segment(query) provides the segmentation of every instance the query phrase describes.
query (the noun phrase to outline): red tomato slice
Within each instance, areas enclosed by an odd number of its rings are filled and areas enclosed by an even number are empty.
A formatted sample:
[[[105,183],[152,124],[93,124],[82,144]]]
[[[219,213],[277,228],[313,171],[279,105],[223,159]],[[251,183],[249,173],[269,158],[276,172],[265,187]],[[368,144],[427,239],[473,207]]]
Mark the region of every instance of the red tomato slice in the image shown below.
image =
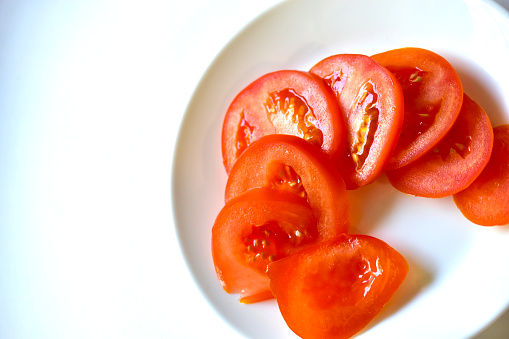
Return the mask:
[[[307,199],[317,219],[320,240],[330,238],[348,231],[349,225],[349,206],[346,188],[342,178],[332,162],[321,150],[300,138],[288,135],[269,135],[261,138],[244,151],[233,167],[226,185],[225,200],[228,201],[234,197],[254,188],[263,187],[270,187],[281,190],[287,190]]]
[[[371,57],[389,70],[398,78],[404,93],[404,100],[405,114],[402,131],[396,148],[387,165],[386,169],[390,170],[405,166],[430,151],[447,133],[452,126],[458,115],[461,107],[463,96],[463,90],[461,81],[454,68],[446,59],[431,51],[419,48],[404,48],[387,51]]]
[[[452,195],[464,189],[472,183],[482,171],[489,160],[493,144],[493,130],[489,118],[483,109],[466,95],[464,95],[461,111],[453,127],[435,148],[422,157],[406,166],[386,173],[392,185],[401,192],[416,196],[438,198]]]
[[[403,256],[383,241],[373,237],[364,235],[350,235],[344,234],[336,238],[317,244],[269,265],[267,273],[270,279],[270,287],[277,300],[278,305],[284,319],[291,330],[301,337],[306,339],[349,338],[366,326],[383,307],[396,291],[404,280],[408,271],[408,265]]]
[[[354,189],[372,182],[380,175],[398,140],[404,118],[404,101],[402,89],[398,81],[393,74],[371,58],[365,55],[342,54],[329,57],[321,61],[309,71],[323,78],[335,93],[346,124],[348,143],[346,151],[338,157],[339,163],[338,167],[344,179],[348,189]]]
[[[484,170],[472,184],[464,190],[454,195],[454,201],[457,206],[465,217],[474,223],[484,226],[504,225],[509,224],[509,125],[503,125],[493,128],[494,138],[493,147],[490,160]]]
[[[267,299],[273,297],[269,287],[269,280],[266,273],[268,263],[280,259],[317,240],[318,236],[315,219],[312,210],[306,200],[286,191],[280,191],[267,188],[260,188],[251,190],[229,201],[219,213],[212,230],[212,254],[217,275],[225,291],[229,293],[241,293],[241,302],[250,303]]]
[[[333,155],[344,146],[344,126],[335,97],[320,78],[307,72],[292,70],[284,70],[267,74],[257,79],[238,94],[231,104],[224,119],[222,135],[222,150],[225,169],[229,173],[235,161],[250,144],[262,136],[270,134],[286,134],[298,136],[323,149],[326,154]]]

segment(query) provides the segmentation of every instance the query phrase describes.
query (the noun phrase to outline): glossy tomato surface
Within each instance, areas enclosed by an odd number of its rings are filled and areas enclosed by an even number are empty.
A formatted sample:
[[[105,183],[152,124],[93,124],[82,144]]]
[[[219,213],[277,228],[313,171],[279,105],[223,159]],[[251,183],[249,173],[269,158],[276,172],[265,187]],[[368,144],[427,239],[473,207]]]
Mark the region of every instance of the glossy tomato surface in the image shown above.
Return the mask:
[[[474,223],[484,226],[492,226],[509,224],[509,124],[497,126],[493,129],[494,135],[494,142],[491,157],[487,165],[477,179],[468,187],[464,190],[454,195],[454,201],[457,206],[465,217]]]
[[[273,134],[287,134],[297,136],[324,150],[328,155],[334,155],[344,144],[344,126],[335,97],[320,78],[307,72],[292,70],[283,70],[267,74],[257,79],[240,92],[232,102],[225,116],[222,131],[222,151],[225,170],[229,173],[235,161],[250,144],[264,135]]]
[[[212,252],[216,273],[225,291],[229,293],[240,293],[242,303],[250,303],[272,298],[266,273],[268,263],[273,262],[293,253],[304,246],[316,242],[318,235],[315,218],[311,208],[306,200],[286,191],[279,191],[267,188],[261,188],[249,191],[229,201],[219,213],[212,229]]]
[[[406,166],[386,173],[392,185],[398,190],[411,195],[434,198],[439,198],[454,194],[466,188],[477,178],[489,161],[493,145],[493,129],[488,116],[480,106],[466,95],[464,95],[462,107],[459,115],[451,130],[432,150],[422,157]]]
[[[317,219],[320,240],[330,238],[348,231],[349,225],[349,207],[346,187],[342,178],[332,162],[320,149],[298,137],[287,135],[269,135],[261,138],[244,151],[233,167],[227,182],[225,192],[225,198],[227,202],[233,198],[251,189],[261,187],[269,187],[279,190],[285,190],[306,199],[309,203]]]
[[[277,300],[281,312],[288,326],[300,337],[310,339],[349,338],[366,326],[379,312],[396,291],[404,280],[408,271],[408,265],[403,256],[383,241],[367,235],[350,235],[344,234],[336,238],[314,245],[291,256],[270,264],[267,273],[270,279],[270,287]]]
[[[395,169],[406,165],[416,160],[432,149],[447,133],[452,126],[458,115],[461,107],[463,96],[463,89],[461,81],[453,66],[443,57],[426,49],[411,47],[392,50],[371,56],[378,62],[392,72],[400,82],[404,95],[405,114],[402,131],[396,148],[387,165],[388,170]]]
[[[310,72],[323,78],[336,95],[347,129],[347,146],[344,154],[338,154],[338,167],[349,189],[353,189],[370,183],[378,177],[395,147],[400,135],[404,114],[404,102],[402,89],[398,81],[392,73],[368,56],[356,54],[339,54],[324,59],[311,68]]]

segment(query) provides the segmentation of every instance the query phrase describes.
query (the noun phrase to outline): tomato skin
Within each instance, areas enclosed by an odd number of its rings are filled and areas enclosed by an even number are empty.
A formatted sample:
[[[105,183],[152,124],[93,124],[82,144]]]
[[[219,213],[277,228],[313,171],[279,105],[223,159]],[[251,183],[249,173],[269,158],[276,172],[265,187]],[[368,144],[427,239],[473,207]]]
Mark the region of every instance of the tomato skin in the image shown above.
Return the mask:
[[[270,279],[270,288],[276,299],[282,315],[290,329],[303,338],[310,339],[349,338],[365,327],[379,312],[403,282],[408,272],[408,265],[403,256],[383,241],[367,235],[344,235],[317,244],[269,265],[267,273]]]
[[[316,216],[320,240],[330,238],[349,231],[349,207],[346,187],[341,176],[330,159],[319,149],[297,137],[289,135],[267,135],[254,142],[239,158],[233,167],[226,184],[225,195],[226,202],[240,194],[254,188],[271,186],[275,180],[270,169],[272,164],[283,164],[293,169],[299,177],[299,181],[305,192],[308,201]]]
[[[453,66],[443,57],[429,50],[418,48],[409,47],[382,52],[371,57],[392,72],[399,80],[402,87],[405,99],[405,114],[401,136],[393,153],[386,166],[386,170],[392,170],[409,164],[428,152],[445,136],[458,116],[463,98],[463,89],[461,81]]]
[[[271,261],[290,254],[316,241],[316,220],[307,201],[292,193],[265,188],[251,190],[229,201],[219,213],[212,229],[212,255],[217,275],[226,293],[240,293],[242,303],[252,303],[273,297],[269,287],[269,280],[266,274],[266,265]],[[257,229],[266,232],[265,225],[275,222],[284,239],[281,243],[263,243],[266,238],[258,240],[255,236]],[[298,243],[290,239],[297,229],[302,234],[309,233],[315,236],[298,239]],[[278,255],[272,259],[271,255]]]
[[[255,80],[240,92],[232,102],[224,118],[222,133],[222,152],[225,169],[228,174],[236,160],[247,146],[264,135],[273,134],[286,134],[299,136],[321,147],[326,154],[331,155],[344,148],[344,138],[345,128],[334,95],[320,78],[310,73],[296,70],[282,70],[266,74]],[[269,113],[269,107],[275,108],[277,112]]]
[[[392,185],[400,191],[410,195],[433,198],[439,198],[452,195],[464,189],[472,183],[482,171],[488,162],[490,157],[493,145],[493,130],[489,118],[483,109],[465,94],[460,113],[454,125],[447,135],[437,144],[435,148],[422,157],[406,166],[386,173]]]
[[[394,75],[369,56],[357,54],[339,54],[323,59],[311,68],[310,72],[324,78],[336,95],[347,128],[348,146],[343,154],[338,155],[338,167],[344,179],[348,189],[354,189],[371,183],[381,174],[398,141],[403,122],[404,112],[404,100],[402,88]]]
[[[493,129],[494,137],[493,148],[489,162],[482,172],[473,183],[464,190],[454,195],[453,198],[456,205],[464,216],[473,223],[483,226],[493,226],[509,224],[509,124],[497,126]]]

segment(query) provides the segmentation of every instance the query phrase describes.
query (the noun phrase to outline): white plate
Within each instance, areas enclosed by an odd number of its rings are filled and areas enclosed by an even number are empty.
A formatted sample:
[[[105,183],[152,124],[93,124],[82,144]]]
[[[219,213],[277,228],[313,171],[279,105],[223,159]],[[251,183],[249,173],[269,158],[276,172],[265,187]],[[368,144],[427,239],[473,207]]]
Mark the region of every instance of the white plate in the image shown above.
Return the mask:
[[[316,1],[296,0],[282,3],[261,16],[236,36],[211,65],[194,93],[182,124],[174,158],[173,179],[174,216],[182,250],[192,273],[203,294],[223,317],[225,321],[242,335],[251,338],[296,338],[284,322],[274,300],[246,306],[238,303],[238,296],[225,294],[216,278],[210,252],[210,231],[217,214],[222,207],[226,177],[222,163],[220,141],[222,120],[229,103],[242,88],[264,73],[282,69],[307,69],[323,58],[336,53],[360,53],[368,55],[394,48],[409,46],[428,48],[444,56],[457,70],[463,82],[465,92],[485,108],[495,125],[509,122],[509,17],[499,6],[489,1],[461,0],[393,0],[389,1],[367,0],[328,0]],[[360,338],[463,338],[476,334],[500,314],[509,303],[509,273],[506,262],[509,257],[509,227],[485,228],[469,223],[456,208],[451,198],[431,199],[409,197],[396,191],[382,178],[375,183],[351,193],[353,232],[374,235],[384,240],[401,252],[410,263],[410,272],[402,287],[386,307],[361,334]]]

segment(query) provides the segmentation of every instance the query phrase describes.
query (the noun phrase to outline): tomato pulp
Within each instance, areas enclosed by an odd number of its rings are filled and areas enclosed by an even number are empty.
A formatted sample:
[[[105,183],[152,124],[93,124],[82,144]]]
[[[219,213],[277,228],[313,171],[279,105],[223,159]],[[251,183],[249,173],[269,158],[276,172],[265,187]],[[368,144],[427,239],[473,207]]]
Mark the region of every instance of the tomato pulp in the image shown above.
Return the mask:
[[[293,253],[304,246],[315,242],[318,238],[318,231],[316,227],[316,221],[311,208],[305,199],[289,192],[267,188],[260,188],[251,190],[229,201],[219,213],[212,229],[212,252],[216,273],[225,291],[229,293],[240,293],[242,303],[252,303],[273,297],[269,287],[269,280],[266,273],[268,263],[273,262]]]
[[[269,135],[261,138],[244,151],[233,167],[227,181],[225,193],[226,202],[239,195],[251,189],[261,187],[269,187],[280,190],[286,190],[303,198],[307,199],[317,219],[318,235],[320,240],[327,239],[348,231],[349,225],[349,207],[346,187],[341,176],[330,159],[318,148],[298,137],[289,135]]]
[[[308,72],[293,70],[283,70],[267,74],[257,79],[241,91],[232,102],[224,118],[222,134],[222,151],[225,170],[229,173],[233,165],[238,158],[250,144],[264,135],[273,134],[287,134],[301,137],[330,155],[334,154],[344,146],[344,126],[335,97],[320,78]]]
[[[403,90],[405,111],[403,125],[398,143],[385,168],[390,170],[402,167],[416,160],[429,151],[444,137],[452,126],[459,113],[463,98],[463,89],[461,81],[453,66],[443,57],[429,50],[418,48],[402,48],[384,52],[371,57],[394,74],[399,81]]]
[[[404,102],[402,89],[398,81],[392,73],[368,56],[355,54],[339,54],[324,59],[311,68],[310,72],[323,78],[336,95],[347,128],[347,150],[342,154],[338,154],[337,160],[339,169],[342,174],[348,189],[353,189],[370,183],[376,179],[383,170],[385,165],[397,143],[403,122],[404,110]]]
[[[344,234],[336,238],[314,245],[276,262],[269,264],[267,273],[270,279],[270,288],[275,296],[281,312],[288,326],[298,335],[305,339],[349,338],[366,326],[379,312],[403,282],[408,272],[408,265],[403,256],[383,241],[367,235],[350,235]]]
[[[466,188],[476,179],[489,161],[493,145],[493,130],[489,118],[483,109],[466,95],[464,95],[461,111],[453,127],[443,139],[430,151],[422,157],[406,166],[386,173],[392,185],[400,191],[411,195],[434,198],[438,198],[452,195]]]

